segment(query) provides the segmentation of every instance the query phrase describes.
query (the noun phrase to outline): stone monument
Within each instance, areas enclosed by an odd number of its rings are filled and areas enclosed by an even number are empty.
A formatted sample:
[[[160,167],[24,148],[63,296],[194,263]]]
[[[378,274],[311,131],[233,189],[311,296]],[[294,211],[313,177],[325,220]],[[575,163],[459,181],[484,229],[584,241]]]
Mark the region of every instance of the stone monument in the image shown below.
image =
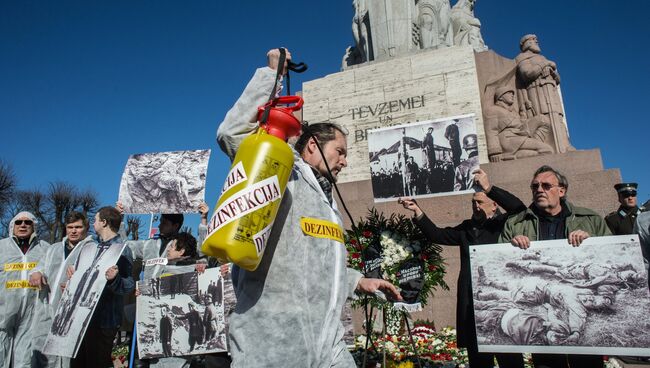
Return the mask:
[[[549,165],[565,173],[571,182],[571,201],[604,215],[617,206],[616,194],[609,190],[594,192],[593,187],[608,188],[621,181],[618,169],[604,170],[599,150],[574,150],[569,141],[557,65],[542,55],[535,35],[526,35],[521,40],[521,53],[513,60],[486,48],[481,33],[481,23],[474,13],[476,0],[458,0],[451,8],[448,0],[393,0],[389,1],[353,0],[354,14],[352,24],[353,46],[348,47],[341,71],[303,84],[303,118],[311,123],[327,121],[339,124],[348,129],[348,167],[339,174],[338,180],[343,198],[355,219],[366,216],[371,206],[386,214],[397,213],[406,214],[402,206],[392,202],[375,203],[372,190],[367,133],[370,129],[473,114],[477,136],[462,143],[457,130],[446,128],[444,139],[423,143],[422,152],[426,156],[433,146],[442,144],[453,154],[455,168],[461,163],[461,151],[472,152],[472,156],[489,175],[492,183],[509,191],[528,203],[532,200],[529,185],[533,172],[542,165]],[[439,327],[455,324],[456,283],[460,262],[458,247],[444,247],[443,252],[447,266],[446,281],[451,290],[436,292],[435,298],[424,310],[413,315],[414,319],[432,319]],[[419,198],[419,205],[439,227],[454,226],[471,216],[471,194]],[[356,332],[361,333],[362,314],[357,311],[354,318]]]
[[[474,15],[475,0],[459,0],[452,10],[449,0],[393,0],[389,1],[353,0],[354,15],[352,21],[352,30],[354,45],[347,48],[342,63],[343,69],[370,61],[380,61],[406,54],[422,49],[434,49],[455,46],[471,46],[476,52],[487,50],[480,32],[481,23]]]
[[[488,49],[484,42],[480,31],[481,25],[479,19],[474,16],[474,8],[476,0],[459,0],[451,11],[451,20],[453,27],[454,39],[454,45],[469,45],[473,47],[475,51],[479,52]]]

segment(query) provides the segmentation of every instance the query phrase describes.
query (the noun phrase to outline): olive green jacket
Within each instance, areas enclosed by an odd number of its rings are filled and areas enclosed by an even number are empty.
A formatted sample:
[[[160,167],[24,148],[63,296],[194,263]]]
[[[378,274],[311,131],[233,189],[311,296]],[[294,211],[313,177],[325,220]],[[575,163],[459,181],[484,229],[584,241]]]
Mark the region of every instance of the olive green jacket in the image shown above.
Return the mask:
[[[574,206],[566,200],[564,203],[567,207],[570,213],[566,220],[565,233],[565,238],[570,233],[577,230],[582,230],[587,232],[591,236],[601,236],[612,235],[610,231],[602,217],[592,210],[585,208]],[[504,228],[499,238],[500,243],[510,242],[512,238],[518,235],[525,235],[532,241],[538,240],[539,228],[539,219],[532,209],[529,208],[512,216],[505,223]]]

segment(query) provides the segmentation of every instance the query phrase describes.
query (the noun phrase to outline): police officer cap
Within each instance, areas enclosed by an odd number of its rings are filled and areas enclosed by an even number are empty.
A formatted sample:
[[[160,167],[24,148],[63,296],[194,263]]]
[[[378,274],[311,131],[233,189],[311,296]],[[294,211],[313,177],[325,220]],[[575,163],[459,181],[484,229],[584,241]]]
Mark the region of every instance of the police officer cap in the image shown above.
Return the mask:
[[[477,135],[475,134],[467,134],[463,139],[463,149],[476,149],[477,147]]]
[[[615,190],[619,193],[628,192],[636,192],[637,190],[638,184],[636,183],[630,182],[632,183],[619,183],[614,186]]]

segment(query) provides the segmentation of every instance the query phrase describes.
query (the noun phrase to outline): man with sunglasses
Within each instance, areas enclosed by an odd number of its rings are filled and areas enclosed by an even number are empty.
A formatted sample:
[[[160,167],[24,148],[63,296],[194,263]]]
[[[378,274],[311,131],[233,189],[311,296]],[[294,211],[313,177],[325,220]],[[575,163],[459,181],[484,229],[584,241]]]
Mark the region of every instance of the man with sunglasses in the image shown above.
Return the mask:
[[[612,212],[605,217],[605,220],[609,228],[614,235],[622,235],[633,234],[633,227],[640,210],[637,204],[637,183],[617,183],[614,187],[617,192],[620,205],[617,211]]]
[[[568,181],[564,175],[549,166],[544,165],[537,170],[530,185],[533,197],[533,202],[528,209],[514,215],[507,220],[499,239],[499,243],[508,242],[525,250],[529,247],[531,241],[544,240],[567,239],[569,244],[575,247],[579,246],[584,240],[591,236],[612,235],[604,220],[594,211],[586,208],[578,207],[566,200],[566,195],[568,188]],[[535,367],[588,367],[592,368],[603,367],[603,360],[601,356],[581,355],[533,354],[533,360]]]
[[[39,263],[44,257],[49,244],[38,239],[36,231],[37,222],[35,216],[28,212],[20,212],[11,221],[9,225],[9,237],[0,240],[0,367],[29,367],[32,353],[32,332],[31,327],[34,315],[34,308],[38,294],[38,289],[30,286],[28,277],[31,270],[37,267]]]

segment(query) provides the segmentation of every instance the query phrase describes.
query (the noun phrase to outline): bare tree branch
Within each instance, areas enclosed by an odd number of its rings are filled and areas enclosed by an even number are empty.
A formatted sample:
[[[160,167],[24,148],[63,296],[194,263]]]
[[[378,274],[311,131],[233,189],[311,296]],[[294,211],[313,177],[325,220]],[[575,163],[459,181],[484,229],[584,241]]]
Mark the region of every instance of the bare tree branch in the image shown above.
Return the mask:
[[[4,215],[4,213],[13,198],[16,187],[17,182],[15,173],[10,165],[1,160],[0,161],[0,216]]]
[[[41,238],[51,243],[59,241],[65,236],[65,217],[72,211],[80,211],[90,218],[93,216],[98,204],[97,194],[91,189],[80,191],[72,184],[65,182],[58,181],[49,184],[46,192],[38,189],[16,191],[6,213],[2,218],[3,229],[7,229],[8,224],[13,216],[20,211],[29,211],[37,218],[38,222],[37,232]]]

